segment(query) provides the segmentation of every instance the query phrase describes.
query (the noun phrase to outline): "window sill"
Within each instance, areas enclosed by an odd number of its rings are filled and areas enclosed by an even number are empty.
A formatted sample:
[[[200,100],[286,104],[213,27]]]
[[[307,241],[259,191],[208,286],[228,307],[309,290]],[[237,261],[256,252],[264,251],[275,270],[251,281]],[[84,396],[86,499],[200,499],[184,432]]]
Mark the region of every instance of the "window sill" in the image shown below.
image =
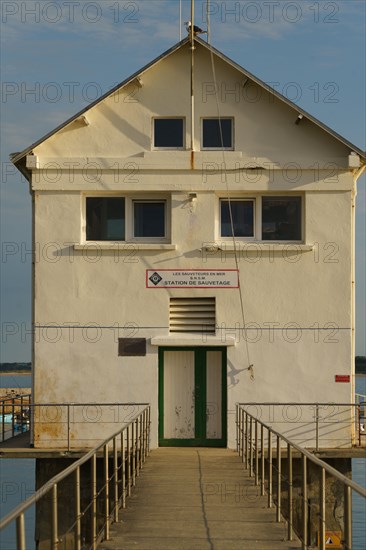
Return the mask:
[[[204,335],[200,334],[195,335],[189,334],[181,335],[183,334],[170,334],[172,335],[159,336],[151,338],[151,345],[156,346],[164,346],[168,347],[179,346],[193,346],[197,347],[200,346],[204,347],[213,346],[221,347],[234,346],[236,345],[235,337],[227,336],[225,334],[225,338],[218,336],[206,334]]]
[[[240,252],[244,251],[247,253],[257,253],[258,251],[265,252],[280,252],[284,251],[289,252],[311,252],[314,248],[314,244],[306,244],[294,242],[286,242],[282,243],[276,242],[239,241],[236,241],[235,246],[232,242],[219,242],[207,243],[202,249],[213,252],[220,250],[227,253],[235,252],[235,250]]]
[[[140,251],[146,251],[151,250],[155,251],[176,250],[178,246],[174,244],[154,243],[147,243],[127,242],[123,241],[119,242],[107,242],[89,241],[85,243],[74,244],[74,249],[83,251],[94,250],[109,250],[121,252],[131,252],[131,250]]]

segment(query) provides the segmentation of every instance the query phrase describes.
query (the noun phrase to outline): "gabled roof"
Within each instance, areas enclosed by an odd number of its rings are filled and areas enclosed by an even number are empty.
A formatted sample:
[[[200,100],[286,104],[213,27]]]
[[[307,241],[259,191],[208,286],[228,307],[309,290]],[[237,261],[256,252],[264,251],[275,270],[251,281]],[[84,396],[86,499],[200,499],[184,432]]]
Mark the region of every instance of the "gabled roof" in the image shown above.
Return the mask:
[[[366,153],[336,132],[275,90],[271,88],[264,82],[232,60],[226,56],[221,52],[197,36],[193,39],[199,44],[211,52],[271,94],[292,108],[299,114],[301,114],[331,136],[356,153],[366,162]],[[149,69],[191,41],[189,36],[179,42],[123,81],[104,94],[85,108],[80,111],[50,132],[25,149],[21,152],[11,154],[10,159],[14,164],[18,163],[36,147],[83,115],[112,94],[129,84]]]

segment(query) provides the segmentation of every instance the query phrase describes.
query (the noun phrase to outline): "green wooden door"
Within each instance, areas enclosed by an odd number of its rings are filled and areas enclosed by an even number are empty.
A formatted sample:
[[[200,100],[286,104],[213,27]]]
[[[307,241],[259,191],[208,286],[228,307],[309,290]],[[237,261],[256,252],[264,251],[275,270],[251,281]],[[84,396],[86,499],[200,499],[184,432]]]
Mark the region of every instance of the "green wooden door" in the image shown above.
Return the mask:
[[[182,348],[159,348],[159,445],[164,446],[213,446],[217,447],[226,446],[227,403],[226,394],[227,389],[226,380],[226,348],[217,348],[186,347]]]

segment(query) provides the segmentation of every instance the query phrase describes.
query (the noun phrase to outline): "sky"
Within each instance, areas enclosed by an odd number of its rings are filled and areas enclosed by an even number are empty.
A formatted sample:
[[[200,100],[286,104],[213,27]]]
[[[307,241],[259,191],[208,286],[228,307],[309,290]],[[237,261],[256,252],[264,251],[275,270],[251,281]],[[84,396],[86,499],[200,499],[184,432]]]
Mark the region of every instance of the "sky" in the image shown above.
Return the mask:
[[[173,45],[186,35],[184,27],[180,27],[180,4],[179,0],[20,1],[1,0],[0,4],[1,28],[1,226],[1,362],[31,361],[31,201],[27,182],[9,162],[9,153],[21,151]],[[364,0],[330,1],[240,1],[210,2],[195,0],[195,24],[207,29],[207,10],[210,14],[211,42],[215,47],[363,150],[366,146],[365,99],[365,50],[366,4]],[[359,179],[356,214],[356,355],[365,355],[365,262],[366,176]],[[181,0],[182,22],[190,19],[190,0]]]

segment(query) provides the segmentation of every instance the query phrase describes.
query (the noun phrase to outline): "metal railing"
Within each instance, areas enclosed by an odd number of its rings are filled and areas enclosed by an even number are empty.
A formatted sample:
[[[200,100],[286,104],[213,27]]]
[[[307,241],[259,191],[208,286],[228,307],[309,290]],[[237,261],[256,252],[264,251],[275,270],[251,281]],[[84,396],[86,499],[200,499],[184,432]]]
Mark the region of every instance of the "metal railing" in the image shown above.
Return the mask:
[[[1,442],[9,438],[29,430],[30,428],[30,416],[31,394],[11,395],[0,399],[1,438]]]
[[[246,411],[250,412],[260,420],[271,425],[284,435],[302,447],[319,450],[330,448],[345,448],[361,444],[360,434],[363,428],[362,421],[364,410],[364,403],[321,403],[315,402],[295,403],[291,402],[283,403],[268,402],[264,403],[253,402],[238,404],[246,407]]]
[[[31,403],[26,405],[29,420],[27,426],[31,432],[31,443],[38,448],[70,451],[85,451],[92,448],[101,440],[105,438],[106,433],[113,433],[116,427],[128,422],[140,411],[141,405],[137,403],[123,403],[113,402],[105,403],[85,402],[83,403]],[[7,441],[11,437],[12,433],[9,429]]]
[[[245,409],[245,405],[237,404],[236,410],[237,450],[245,467],[249,472],[250,477],[254,477],[255,485],[259,486],[262,497],[267,492],[267,504],[269,508],[276,507],[276,521],[281,522],[281,514],[287,522],[287,539],[291,541],[295,532],[302,542],[302,549],[307,550],[309,546],[308,522],[309,518],[308,486],[309,482],[308,476],[309,462],[318,468],[318,496],[317,511],[319,519],[319,550],[326,550],[326,476],[330,476],[343,484],[344,502],[343,549],[352,550],[352,490],[366,499],[366,490],[345,476],[322,460],[318,458],[251,414]],[[301,458],[300,480],[298,496],[301,502],[301,525],[295,528],[294,521],[294,491],[293,454],[295,450]],[[287,464],[287,474],[283,474],[282,463],[285,457]],[[286,506],[283,506],[285,488],[287,484]],[[273,441],[275,442],[276,451],[274,455]]]
[[[73,520],[67,531],[59,535],[65,538],[72,536],[75,550],[87,549],[96,550],[98,542],[103,539],[109,540],[110,523],[119,521],[119,509],[126,507],[126,497],[130,496],[144,462],[149,453],[150,447],[150,404],[139,404],[143,409],[130,421],[112,435],[100,443],[81,458],[53,477],[24,502],[18,506],[0,522],[0,531],[16,521],[16,532],[17,550],[26,550],[25,533],[25,512],[31,507],[45,498],[50,498],[50,549],[55,550],[60,549],[62,541],[59,536],[58,489],[61,483],[71,478],[74,498]],[[89,495],[82,509],[82,490],[85,497],[85,486],[81,486],[81,468],[88,462],[90,466]],[[102,484],[97,481],[97,455],[103,455],[103,465]],[[110,462],[112,466],[110,473]]]

